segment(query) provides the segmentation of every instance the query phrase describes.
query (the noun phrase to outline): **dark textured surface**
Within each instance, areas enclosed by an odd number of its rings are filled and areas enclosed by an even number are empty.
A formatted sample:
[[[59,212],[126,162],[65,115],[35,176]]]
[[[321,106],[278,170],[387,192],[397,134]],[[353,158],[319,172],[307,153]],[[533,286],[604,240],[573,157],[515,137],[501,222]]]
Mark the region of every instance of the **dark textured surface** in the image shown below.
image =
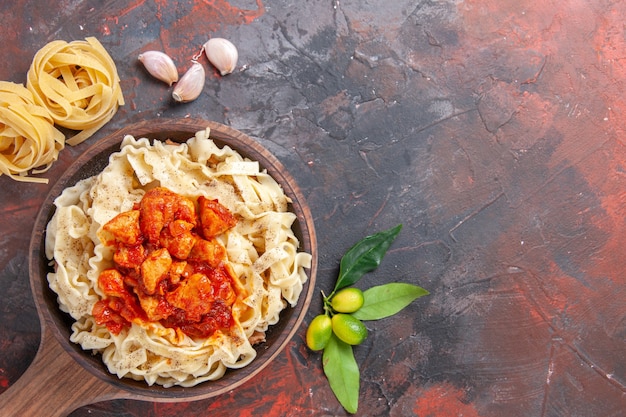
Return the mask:
[[[53,183],[76,156],[104,135],[131,122],[156,117],[200,117],[225,123],[256,138],[279,158],[300,184],[315,218],[320,251],[319,289],[331,289],[342,253],[363,236],[403,222],[404,228],[379,270],[360,281],[362,288],[386,281],[413,282],[432,292],[391,319],[367,323],[371,336],[355,352],[362,371],[359,416],[622,416],[626,407],[626,257],[626,150],[625,146],[626,104],[626,4],[613,0],[330,1],[109,1],[66,0],[42,8],[35,0],[0,4],[1,80],[23,82],[34,53],[47,42],[96,36],[115,59],[127,103],[105,128],[83,145],[65,149],[47,175]],[[162,416],[205,415],[326,416],[345,415],[323,376],[320,356],[304,348],[304,325],[275,363],[237,391],[210,400],[177,404],[114,401],[81,408],[71,416]],[[0,352],[0,391],[16,381],[34,356],[39,338],[38,322],[28,284],[27,263],[30,227],[50,185],[17,184],[0,176]],[[223,79],[210,70],[202,97],[188,105],[173,105],[168,88],[148,77],[135,59],[141,51],[160,48],[172,56],[182,72],[210,35],[229,38],[239,47],[239,70]],[[308,319],[320,311],[320,299],[314,300]]]

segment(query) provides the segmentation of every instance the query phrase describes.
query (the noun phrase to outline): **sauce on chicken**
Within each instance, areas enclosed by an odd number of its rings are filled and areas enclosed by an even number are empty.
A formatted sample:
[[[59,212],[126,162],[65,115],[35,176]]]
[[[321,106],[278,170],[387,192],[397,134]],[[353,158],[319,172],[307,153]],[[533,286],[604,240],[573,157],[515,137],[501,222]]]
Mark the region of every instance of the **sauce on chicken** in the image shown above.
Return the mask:
[[[157,322],[168,328],[179,329],[191,337],[208,338],[218,330],[227,329],[233,324],[232,305],[244,290],[226,260],[226,250],[215,237],[234,227],[237,221],[231,212],[217,201],[200,196],[197,201],[177,194],[163,187],[157,187],[147,192],[139,203],[130,211],[121,213],[104,225],[105,244],[116,247],[113,258],[115,267],[102,272],[98,279],[98,286],[106,296],[95,304],[92,313],[98,324],[105,325],[114,334],[118,334],[133,321]]]

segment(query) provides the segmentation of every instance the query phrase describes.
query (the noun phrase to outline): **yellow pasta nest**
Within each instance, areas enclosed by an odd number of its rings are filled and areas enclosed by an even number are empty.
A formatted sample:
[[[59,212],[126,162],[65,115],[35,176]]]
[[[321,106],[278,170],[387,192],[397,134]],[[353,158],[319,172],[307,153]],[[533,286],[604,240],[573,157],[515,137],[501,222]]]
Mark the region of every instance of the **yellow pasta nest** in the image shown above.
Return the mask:
[[[48,179],[31,177],[27,174],[31,169],[34,174],[45,172],[57,158],[60,150],[64,148],[65,136],[54,127],[54,123],[47,109],[35,103],[33,94],[22,85],[0,80],[0,175],[5,174],[18,181],[48,183]],[[33,169],[43,167],[37,171]]]
[[[61,40],[50,42],[36,53],[27,75],[27,88],[33,92],[36,103],[47,108],[54,122],[60,126],[80,132],[66,142],[70,145],[75,145],[87,139],[113,117],[117,110],[124,102],[115,63],[99,41],[92,37],[87,37],[84,41],[78,40],[69,43]]]

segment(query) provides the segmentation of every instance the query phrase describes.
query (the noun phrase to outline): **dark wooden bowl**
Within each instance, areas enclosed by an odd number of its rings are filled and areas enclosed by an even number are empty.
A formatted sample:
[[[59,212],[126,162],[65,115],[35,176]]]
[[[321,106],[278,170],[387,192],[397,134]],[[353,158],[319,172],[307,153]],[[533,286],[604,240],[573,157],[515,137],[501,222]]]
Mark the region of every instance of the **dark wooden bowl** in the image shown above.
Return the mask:
[[[100,140],[77,159],[52,188],[43,205],[36,220],[31,238],[29,270],[31,286],[42,325],[42,341],[35,361],[18,382],[0,397],[0,410],[10,406],[10,415],[33,415],[45,409],[47,415],[63,415],[82,405],[115,398],[125,398],[152,401],[188,401],[213,397],[231,390],[243,384],[271,363],[295,334],[308,309],[314,289],[317,266],[316,237],[311,213],[297,184],[277,159],[257,142],[239,131],[218,123],[195,119],[156,119],[130,125]],[[94,355],[69,341],[71,318],[59,310],[55,294],[49,289],[46,276],[51,269],[44,251],[45,228],[54,212],[53,200],[65,189],[80,180],[97,174],[107,165],[109,155],[119,150],[121,141],[126,134],[153,139],[183,142],[205,127],[211,128],[211,137],[219,146],[228,145],[244,156],[256,161],[273,176],[293,202],[289,208],[298,216],[293,229],[301,243],[301,250],[311,253],[313,257],[312,267],[307,271],[308,278],[297,306],[283,311],[279,322],[268,330],[266,342],[256,346],[257,356],[252,363],[242,369],[230,370],[218,381],[208,381],[191,388],[148,386],[145,382],[118,378],[108,372],[99,355]],[[58,413],[50,411],[56,406]],[[33,397],[33,388],[38,393]]]

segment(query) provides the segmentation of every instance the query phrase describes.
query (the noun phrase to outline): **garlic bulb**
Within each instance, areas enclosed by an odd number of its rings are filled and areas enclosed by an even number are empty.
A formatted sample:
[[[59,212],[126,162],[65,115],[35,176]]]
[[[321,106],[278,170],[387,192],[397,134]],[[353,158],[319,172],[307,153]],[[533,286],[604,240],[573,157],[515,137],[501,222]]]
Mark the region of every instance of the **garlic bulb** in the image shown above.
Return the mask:
[[[196,61],[193,61],[193,64],[181,78],[179,82],[176,85],[172,93],[174,100],[178,102],[187,102],[195,100],[200,94],[204,86],[205,80],[205,71],[202,65]]]
[[[176,67],[172,59],[165,53],[158,51],[147,51],[142,53],[138,56],[138,60],[142,62],[148,72],[154,77],[166,83],[171,86],[174,82],[178,81],[179,77]]]
[[[236,66],[238,58],[238,52],[236,47],[229,40],[222,38],[210,38],[204,45],[204,50],[208,59],[220,72],[222,76],[232,73]]]

